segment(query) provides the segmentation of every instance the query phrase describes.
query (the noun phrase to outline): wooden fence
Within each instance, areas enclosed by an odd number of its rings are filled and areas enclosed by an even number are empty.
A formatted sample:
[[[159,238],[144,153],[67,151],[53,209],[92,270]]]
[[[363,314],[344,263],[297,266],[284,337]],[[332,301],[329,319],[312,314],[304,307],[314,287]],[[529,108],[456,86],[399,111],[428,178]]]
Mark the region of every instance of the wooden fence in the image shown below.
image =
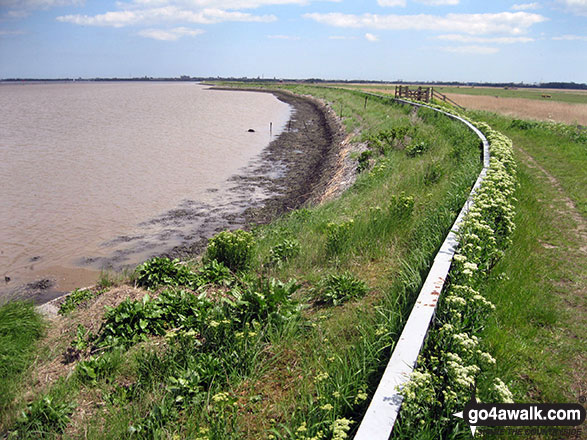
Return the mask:
[[[395,91],[395,98],[402,99],[407,99],[425,102],[430,102],[432,98],[433,93],[433,89],[430,87],[419,87],[416,89],[410,89],[409,86],[396,86]]]
[[[431,87],[419,87],[416,89],[412,89],[408,86],[396,86],[395,91],[395,99],[406,99],[429,103],[435,98],[446,103],[449,103],[461,110],[465,110],[464,108],[451,99],[435,90]]]

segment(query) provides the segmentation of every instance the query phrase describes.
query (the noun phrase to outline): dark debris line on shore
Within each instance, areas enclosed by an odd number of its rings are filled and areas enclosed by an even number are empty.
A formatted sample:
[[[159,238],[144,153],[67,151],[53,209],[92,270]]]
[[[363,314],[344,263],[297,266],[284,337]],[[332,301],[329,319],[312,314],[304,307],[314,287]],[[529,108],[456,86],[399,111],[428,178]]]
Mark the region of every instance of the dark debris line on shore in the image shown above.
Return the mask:
[[[260,162],[248,168],[243,175],[234,176],[231,180],[236,183],[234,190],[243,195],[242,199],[246,200],[246,194],[259,188],[272,195],[258,203],[253,203],[240,212],[227,213],[219,218],[212,221],[216,229],[200,231],[200,238],[176,247],[164,256],[183,258],[198,255],[205,248],[208,237],[222,229],[238,227],[247,229],[254,225],[268,223],[284,213],[315,201],[326,191],[332,178],[336,172],[338,155],[344,135],[344,129],[335,114],[323,103],[313,98],[299,96],[287,91],[252,89],[213,88],[219,91],[223,90],[272,93],[280,100],[292,106],[293,112],[287,127],[277,138],[272,141],[262,154]],[[284,172],[280,173],[275,167],[285,167]]]

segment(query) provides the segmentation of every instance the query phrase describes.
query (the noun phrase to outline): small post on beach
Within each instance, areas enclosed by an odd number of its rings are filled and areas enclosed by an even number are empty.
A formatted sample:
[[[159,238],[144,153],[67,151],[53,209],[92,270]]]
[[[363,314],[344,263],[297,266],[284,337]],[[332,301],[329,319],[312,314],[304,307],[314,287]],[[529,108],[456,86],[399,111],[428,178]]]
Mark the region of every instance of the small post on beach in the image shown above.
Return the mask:
[[[365,96],[364,109],[366,109],[367,105],[368,96]]]
[[[340,116],[342,119],[343,115],[343,104],[341,101],[340,107],[341,105],[340,110]]]
[[[270,135],[272,135],[272,122],[270,122]]]

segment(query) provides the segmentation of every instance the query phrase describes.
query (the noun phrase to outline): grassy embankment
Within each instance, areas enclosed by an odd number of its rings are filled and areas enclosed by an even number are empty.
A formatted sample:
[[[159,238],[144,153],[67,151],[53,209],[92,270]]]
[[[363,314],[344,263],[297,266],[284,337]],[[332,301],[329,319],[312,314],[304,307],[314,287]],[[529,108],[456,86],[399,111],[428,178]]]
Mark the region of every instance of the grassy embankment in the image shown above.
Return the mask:
[[[495,305],[495,309],[477,331],[478,341],[454,329],[454,312],[461,312],[457,296],[451,301],[447,300],[452,294],[449,289],[442,301],[450,303],[453,313],[446,315],[442,302],[437,317],[437,330],[432,332],[426,349],[402,410],[402,418],[393,438],[471,438],[468,430],[455,424],[453,414],[461,409],[465,402],[450,408],[450,403],[458,398],[459,388],[471,383],[468,368],[476,369],[476,364],[452,363],[456,356],[478,358],[474,353],[475,347],[482,346],[494,355],[495,359],[487,357],[496,376],[503,378],[513,394],[504,391],[499,382],[492,389],[504,399],[519,402],[551,403],[556,402],[583,402],[585,395],[585,339],[585,273],[586,233],[584,209],[587,178],[585,171],[587,138],[581,128],[554,123],[517,120],[484,112],[471,114],[474,120],[484,120],[513,140],[518,167],[518,181],[515,222],[516,226],[511,245],[477,289],[481,295]],[[554,430],[543,438],[566,438],[568,434]],[[483,373],[476,380],[477,391],[487,386]],[[446,375],[448,380],[442,385],[434,382],[439,375]],[[477,325],[476,319],[468,316],[464,321]],[[491,436],[492,429],[481,429]],[[446,357],[443,350],[454,351]],[[507,434],[500,433],[500,438],[508,438]]]
[[[112,438],[200,438],[221,439],[277,437],[326,438],[352,430],[348,418],[358,420],[405,318],[435,252],[467,196],[480,167],[478,139],[462,125],[428,111],[390,105],[370,99],[365,110],[363,96],[350,92],[296,86],[293,91],[313,94],[332,102],[335,109],[342,104],[347,130],[360,129],[359,138],[369,143],[369,152],[360,156],[362,172],[355,185],[339,199],[315,208],[297,210],[270,225],[256,229],[253,234],[221,235],[207,251],[210,262],[215,257],[225,264],[192,262],[188,264],[153,261],[139,269],[136,281],[152,291],[147,299],[137,290],[126,289],[137,300],[109,301],[113,306],[102,319],[102,304],[110,296],[122,295],[120,289],[92,296],[77,293],[81,305],[68,312],[41,343],[38,358],[23,378],[22,391],[3,418],[7,429],[35,437],[63,432],[65,437]],[[42,380],[34,374],[47,371],[52,380]],[[15,419],[16,409],[25,409],[25,416]]]
[[[495,355],[500,376],[510,385],[517,401],[546,402],[576,402],[586,391],[585,361],[586,307],[586,239],[587,137],[584,132],[572,127],[547,123],[521,122],[493,114],[478,112],[475,117],[486,121],[495,128],[509,136],[514,142],[520,184],[516,194],[517,202],[516,230],[512,238],[513,242],[503,259],[493,268],[493,274],[483,289],[487,297],[496,304],[496,310],[483,334]]]
[[[19,391],[19,382],[24,378],[23,373],[32,362],[34,354],[36,341],[43,335],[44,327],[42,319],[35,311],[32,303],[16,302],[0,306],[0,422],[4,422],[8,412],[13,410],[12,401]]]

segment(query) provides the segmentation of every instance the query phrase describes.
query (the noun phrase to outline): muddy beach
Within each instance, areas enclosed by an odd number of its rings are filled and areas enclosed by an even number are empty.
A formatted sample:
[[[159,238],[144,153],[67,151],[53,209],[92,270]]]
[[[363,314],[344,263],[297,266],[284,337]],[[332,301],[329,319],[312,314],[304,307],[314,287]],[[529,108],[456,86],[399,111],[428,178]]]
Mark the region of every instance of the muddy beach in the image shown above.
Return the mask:
[[[113,249],[106,256],[94,257],[90,255],[76,261],[78,266],[96,271],[105,270],[119,271],[133,268],[137,261],[143,261],[154,256],[164,256],[183,258],[195,258],[202,252],[211,236],[224,229],[249,228],[255,225],[267,223],[288,211],[320,201],[325,193],[336,193],[351,183],[355,167],[342,157],[341,150],[345,135],[344,130],[333,110],[323,103],[311,98],[301,97],[285,91],[253,90],[262,93],[272,93],[281,101],[290,105],[292,109],[291,117],[283,132],[274,138],[258,157],[229,179],[229,191],[220,193],[215,197],[217,188],[210,188],[211,201],[204,203],[185,199],[177,207],[140,224],[146,230],[153,228],[157,233],[119,236],[103,244],[105,249]],[[66,293],[59,285],[58,280],[48,277],[28,284],[11,286],[7,298],[14,299],[32,299],[40,305]],[[215,92],[222,93],[224,89],[216,88]]]

